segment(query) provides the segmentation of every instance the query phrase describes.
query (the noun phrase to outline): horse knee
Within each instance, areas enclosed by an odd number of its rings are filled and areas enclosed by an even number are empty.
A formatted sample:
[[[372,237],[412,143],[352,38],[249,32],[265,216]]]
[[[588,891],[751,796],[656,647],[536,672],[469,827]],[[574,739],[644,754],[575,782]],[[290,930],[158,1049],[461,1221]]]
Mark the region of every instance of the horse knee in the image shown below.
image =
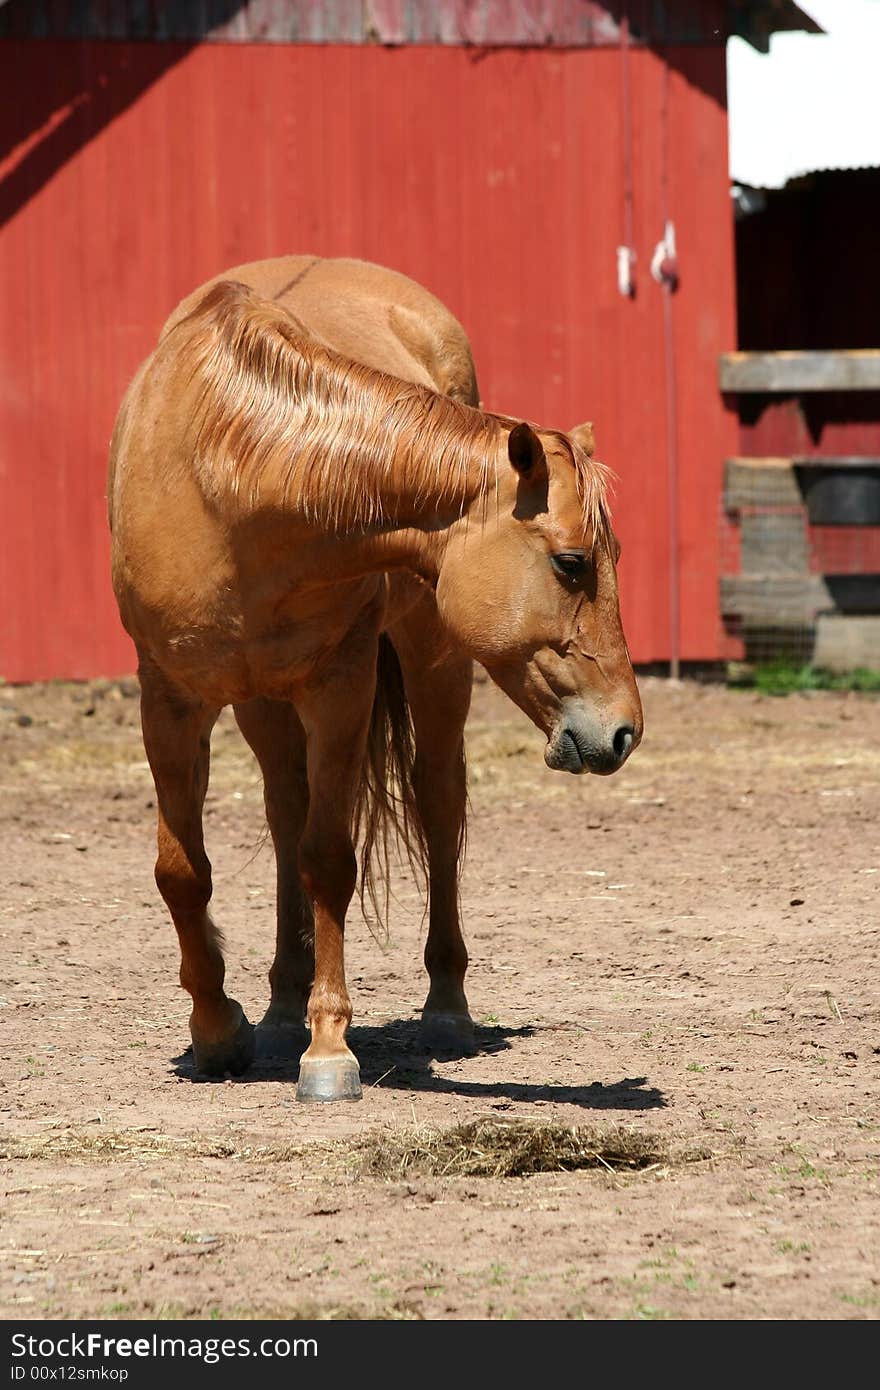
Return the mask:
[[[207,862],[197,870],[176,856],[171,858],[160,855],[155,867],[155,879],[159,892],[172,913],[191,915],[205,913],[212,895],[210,864]]]
[[[357,858],[354,848],[349,839],[333,841],[324,840],[319,844],[306,838],[301,844],[299,858],[300,877],[307,896],[311,901],[323,903],[344,913],[354,893],[357,881]]]

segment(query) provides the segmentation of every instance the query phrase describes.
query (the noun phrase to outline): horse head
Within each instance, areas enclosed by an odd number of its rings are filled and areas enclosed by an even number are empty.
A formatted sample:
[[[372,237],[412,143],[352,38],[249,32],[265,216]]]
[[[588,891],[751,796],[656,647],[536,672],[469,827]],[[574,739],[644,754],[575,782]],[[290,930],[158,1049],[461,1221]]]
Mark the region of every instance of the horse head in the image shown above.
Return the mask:
[[[480,661],[496,684],[531,718],[547,737],[545,761],[553,769],[606,774],[616,771],[641,740],[643,721],[640,699],[620,619],[616,567],[620,549],[612,530],[605,495],[605,469],[591,459],[592,429],[578,426],[577,436],[541,430],[520,422],[505,432],[506,457],[498,460],[496,489],[478,500],[451,533],[439,575],[436,598],[444,621],[468,652]]]

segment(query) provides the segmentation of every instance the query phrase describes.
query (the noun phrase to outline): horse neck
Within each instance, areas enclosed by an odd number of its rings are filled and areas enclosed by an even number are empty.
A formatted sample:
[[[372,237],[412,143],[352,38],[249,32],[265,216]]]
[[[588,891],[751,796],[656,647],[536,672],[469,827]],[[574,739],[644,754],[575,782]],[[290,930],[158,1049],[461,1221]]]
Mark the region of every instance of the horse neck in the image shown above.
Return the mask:
[[[386,533],[414,529],[431,533],[444,529],[465,515],[494,488],[502,432],[495,418],[417,385],[397,385],[392,402],[366,411],[367,425],[339,431],[323,465],[304,473],[320,479],[330,504],[330,521],[341,531]]]
[[[494,509],[493,492],[487,493],[484,477],[471,479],[472,485],[426,501],[423,495],[398,490],[386,501],[397,509],[396,519],[336,535],[331,539],[340,576],[405,569],[418,575],[433,587],[437,584],[450,542],[460,532],[485,525],[487,509]]]
[[[290,438],[290,455],[278,454],[259,475],[252,497],[261,508],[267,503],[320,533],[330,533],[342,548],[376,546],[377,552],[390,555],[414,549],[430,558],[443,549],[443,537],[455,524],[492,506],[506,437],[500,419],[415,385],[396,383],[394,398],[383,408],[368,400],[360,417],[356,397],[336,421],[301,419]]]
[[[302,335],[286,315],[256,299],[245,286],[223,282],[205,297],[197,311],[160,344],[160,352],[177,353],[182,371],[194,357],[196,368],[189,367],[183,401],[198,482],[208,501],[232,518],[268,512],[289,519],[296,527],[349,548],[406,532],[435,536],[478,507],[492,504],[505,436],[503,419],[346,359]]]

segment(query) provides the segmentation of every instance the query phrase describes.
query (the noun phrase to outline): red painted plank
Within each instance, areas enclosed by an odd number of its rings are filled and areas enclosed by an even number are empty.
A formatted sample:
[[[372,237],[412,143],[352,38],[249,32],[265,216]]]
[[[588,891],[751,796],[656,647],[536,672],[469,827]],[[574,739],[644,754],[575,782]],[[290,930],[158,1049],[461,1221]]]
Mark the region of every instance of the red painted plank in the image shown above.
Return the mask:
[[[880,392],[814,393],[780,399],[767,396],[740,402],[741,425],[738,452],[754,456],[834,456],[863,455],[880,457]]]

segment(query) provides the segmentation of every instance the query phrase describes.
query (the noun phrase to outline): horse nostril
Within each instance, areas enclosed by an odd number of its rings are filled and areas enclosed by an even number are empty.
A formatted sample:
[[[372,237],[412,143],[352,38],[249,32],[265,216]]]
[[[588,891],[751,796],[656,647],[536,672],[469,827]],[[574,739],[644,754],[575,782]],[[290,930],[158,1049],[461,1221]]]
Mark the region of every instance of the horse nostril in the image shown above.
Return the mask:
[[[618,762],[622,762],[629,752],[632,746],[634,737],[634,727],[628,724],[619,727],[614,734],[613,743],[613,749]]]

